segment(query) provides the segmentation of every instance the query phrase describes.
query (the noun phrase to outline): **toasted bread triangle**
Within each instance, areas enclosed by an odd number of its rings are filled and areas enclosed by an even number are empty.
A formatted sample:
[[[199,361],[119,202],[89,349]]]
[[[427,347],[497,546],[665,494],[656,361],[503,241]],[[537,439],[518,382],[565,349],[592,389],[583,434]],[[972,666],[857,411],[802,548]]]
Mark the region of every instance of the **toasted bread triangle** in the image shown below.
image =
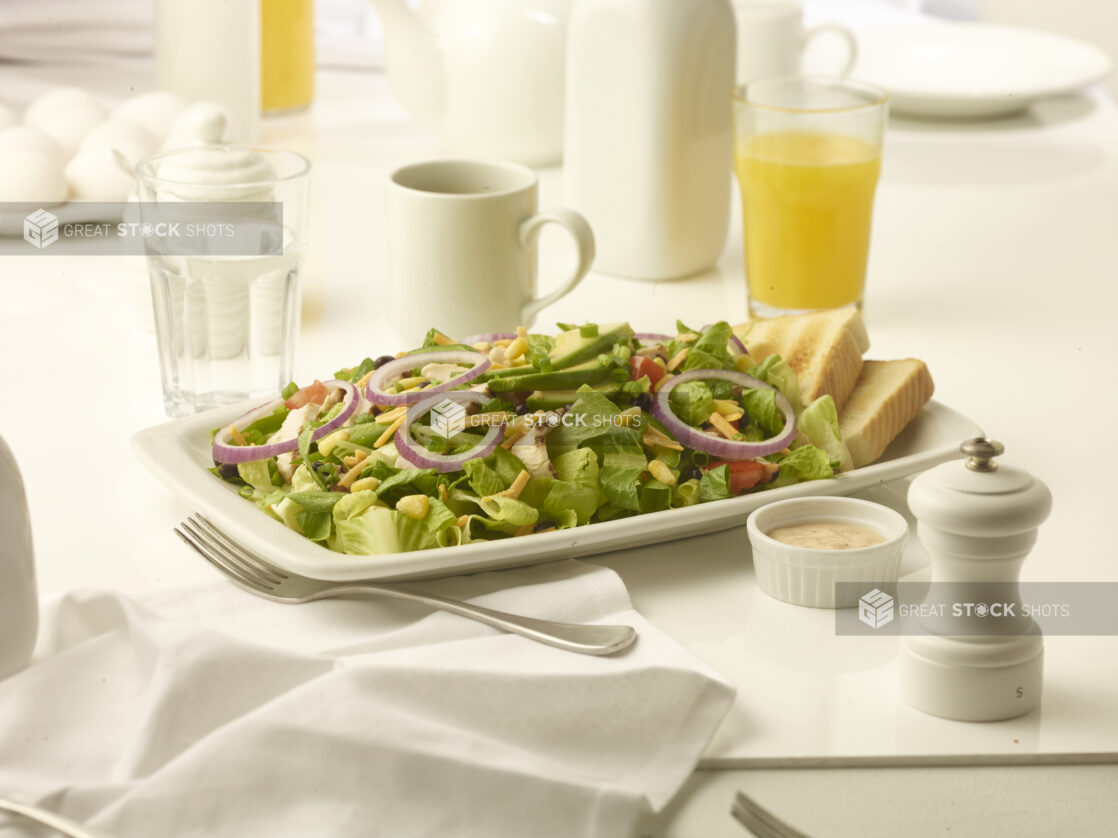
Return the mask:
[[[759,361],[771,354],[779,354],[795,372],[800,384],[802,398],[808,403],[825,394],[830,394],[840,411],[852,391],[862,367],[862,355],[869,346],[869,340],[859,312],[854,307],[799,315],[793,315],[754,321],[734,327],[736,332],[745,343],[750,355]]]
[[[934,384],[925,363],[915,358],[889,361],[865,361],[854,389],[839,415],[840,430],[843,441],[850,450],[855,468],[870,464],[878,459],[892,440],[904,429],[931,397],[934,391]]]

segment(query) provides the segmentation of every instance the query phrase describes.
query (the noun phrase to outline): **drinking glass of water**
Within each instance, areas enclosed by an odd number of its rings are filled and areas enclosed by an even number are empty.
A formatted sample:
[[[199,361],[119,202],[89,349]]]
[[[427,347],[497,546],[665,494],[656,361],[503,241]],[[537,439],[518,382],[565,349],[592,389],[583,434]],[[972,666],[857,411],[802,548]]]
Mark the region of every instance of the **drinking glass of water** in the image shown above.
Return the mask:
[[[210,145],[166,150],[145,159],[136,167],[139,180],[139,215],[148,262],[166,413],[181,416],[250,398],[272,396],[291,380],[299,310],[299,270],[307,240],[310,161],[295,153],[277,149]]]

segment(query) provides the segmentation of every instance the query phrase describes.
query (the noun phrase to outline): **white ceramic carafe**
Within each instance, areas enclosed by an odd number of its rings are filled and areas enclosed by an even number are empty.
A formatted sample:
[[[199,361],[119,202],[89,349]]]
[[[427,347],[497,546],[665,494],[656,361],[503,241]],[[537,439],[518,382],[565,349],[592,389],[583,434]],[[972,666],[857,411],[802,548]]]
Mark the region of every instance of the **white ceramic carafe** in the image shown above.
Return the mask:
[[[22,479],[11,451],[0,436],[0,678],[7,677],[25,666],[30,659],[37,635],[38,617],[38,603],[30,525]]]
[[[980,437],[966,442],[960,448],[970,459],[943,464],[917,477],[908,491],[908,504],[918,520],[917,535],[932,557],[932,586],[923,604],[949,605],[1020,602],[1019,575],[1022,563],[1036,541],[1038,528],[1051,511],[1051,495],[1045,484],[1021,469],[997,464],[993,458],[1003,453],[1001,444]],[[973,618],[969,609],[959,618],[931,616],[914,621],[903,639],[899,666],[902,697],[911,705],[931,715],[963,721],[993,721],[1017,717],[1036,708],[1041,701],[1043,665],[1043,637],[1034,620],[1023,613],[1011,621],[993,622],[990,613],[976,612]]]
[[[557,163],[562,156],[563,82],[564,48],[570,0],[424,0],[416,7],[405,0],[374,0],[383,29],[386,70],[394,92],[402,105],[439,138],[444,150],[455,155],[540,165]]]
[[[576,0],[568,23],[564,163],[567,202],[589,220],[597,242],[596,270],[650,281],[690,275],[714,266],[725,244],[730,209],[732,134],[730,101],[735,73],[735,20],[729,0]]]

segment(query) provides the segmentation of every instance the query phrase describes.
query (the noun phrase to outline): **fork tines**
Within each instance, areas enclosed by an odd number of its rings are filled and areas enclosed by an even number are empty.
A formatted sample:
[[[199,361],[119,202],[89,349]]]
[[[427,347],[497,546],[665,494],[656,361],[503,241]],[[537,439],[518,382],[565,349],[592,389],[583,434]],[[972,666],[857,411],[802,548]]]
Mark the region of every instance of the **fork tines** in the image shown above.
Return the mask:
[[[797,830],[757,803],[750,797],[739,791],[736,795],[731,811],[734,817],[758,838],[808,838],[804,833]]]
[[[270,563],[239,546],[218,530],[203,516],[194,514],[173,530],[180,538],[219,570],[240,584],[254,591],[272,591],[289,576]]]

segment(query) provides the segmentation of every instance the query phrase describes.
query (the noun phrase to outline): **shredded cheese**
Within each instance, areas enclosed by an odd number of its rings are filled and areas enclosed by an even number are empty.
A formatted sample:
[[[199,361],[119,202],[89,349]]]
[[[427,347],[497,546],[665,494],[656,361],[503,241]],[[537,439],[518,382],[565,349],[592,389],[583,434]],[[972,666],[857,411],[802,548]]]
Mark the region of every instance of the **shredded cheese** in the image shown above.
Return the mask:
[[[642,436],[642,443],[651,448],[659,447],[677,451],[683,451],[684,447],[679,443],[661,432],[652,425],[648,429]]]
[[[502,496],[511,499],[518,499],[521,493],[529,481],[531,476],[528,471],[522,469],[508,489],[498,493],[497,496]]]
[[[715,410],[708,419],[709,423],[726,439],[734,439],[738,432],[729,422],[729,421]]]
[[[380,414],[375,418],[374,422],[378,424],[391,424],[395,422],[401,417],[406,415],[406,405],[402,405]]]
[[[398,418],[394,420],[377,440],[374,444],[373,448],[381,448],[394,438],[395,434],[404,423],[406,418],[406,414],[401,414]]]
[[[666,367],[669,372],[674,372],[687,358],[689,351],[689,347],[685,347],[678,352],[667,362]]]

